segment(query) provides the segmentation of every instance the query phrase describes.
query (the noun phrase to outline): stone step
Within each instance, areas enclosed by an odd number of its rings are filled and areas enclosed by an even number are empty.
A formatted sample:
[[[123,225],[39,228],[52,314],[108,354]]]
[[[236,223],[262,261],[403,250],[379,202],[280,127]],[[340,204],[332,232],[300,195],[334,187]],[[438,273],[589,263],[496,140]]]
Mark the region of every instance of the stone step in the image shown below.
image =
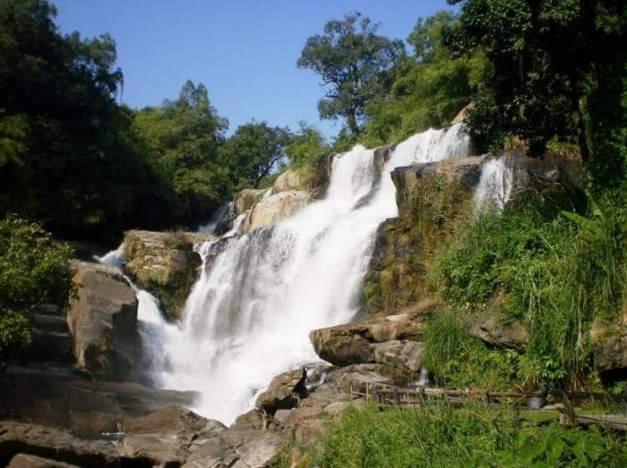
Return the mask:
[[[59,306],[52,304],[40,304],[33,309],[29,313],[37,314],[41,315],[58,316],[64,316],[63,312]]]

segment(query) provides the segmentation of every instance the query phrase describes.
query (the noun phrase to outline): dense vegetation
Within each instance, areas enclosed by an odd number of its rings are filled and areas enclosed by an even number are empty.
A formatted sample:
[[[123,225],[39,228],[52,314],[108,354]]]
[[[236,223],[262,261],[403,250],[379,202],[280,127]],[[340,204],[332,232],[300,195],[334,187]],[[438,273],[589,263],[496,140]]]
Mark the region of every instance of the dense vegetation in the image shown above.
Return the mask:
[[[31,330],[29,322],[23,313],[45,303],[56,305],[62,310],[66,305],[74,288],[69,262],[73,252],[67,245],[56,242],[39,225],[26,222],[13,217],[0,221],[0,367],[5,359],[29,346],[32,340]]]
[[[521,415],[511,410],[496,410],[479,405],[458,409],[438,405],[417,409],[388,409],[383,411],[373,404],[347,410],[314,447],[303,453],[296,451],[285,453],[278,466],[363,467],[405,467],[417,465],[451,467],[474,466],[513,466],[517,467],[564,466],[596,466],[621,467],[627,463],[627,450],[621,439],[596,427],[588,431],[580,429],[569,430],[559,426],[551,415]]]

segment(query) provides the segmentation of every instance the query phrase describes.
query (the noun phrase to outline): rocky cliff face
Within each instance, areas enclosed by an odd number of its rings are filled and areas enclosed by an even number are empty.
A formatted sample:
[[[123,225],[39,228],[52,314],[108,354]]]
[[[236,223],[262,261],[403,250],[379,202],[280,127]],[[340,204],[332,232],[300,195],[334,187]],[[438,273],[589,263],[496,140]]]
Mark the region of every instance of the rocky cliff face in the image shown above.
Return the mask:
[[[159,299],[163,311],[170,320],[180,320],[185,301],[197,277],[197,271],[201,263],[200,256],[193,249],[194,244],[208,240],[213,239],[213,236],[193,233],[177,232],[158,232],[133,230],[126,233],[124,239],[124,255],[126,262],[124,269],[137,283],[141,287],[149,291]]]

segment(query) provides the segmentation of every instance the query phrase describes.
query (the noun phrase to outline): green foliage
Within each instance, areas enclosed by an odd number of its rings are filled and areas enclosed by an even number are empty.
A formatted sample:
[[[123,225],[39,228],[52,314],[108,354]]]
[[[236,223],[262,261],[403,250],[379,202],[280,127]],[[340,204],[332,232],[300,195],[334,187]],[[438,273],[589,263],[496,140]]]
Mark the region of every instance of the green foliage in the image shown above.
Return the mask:
[[[227,139],[220,151],[220,161],[228,168],[235,179],[234,182],[237,187],[242,188],[247,185],[257,188],[263,178],[269,175],[285,157],[285,148],[292,142],[292,136],[288,128],[271,127],[265,122],[252,122],[240,126],[231,137]]]
[[[433,375],[440,384],[457,388],[474,387],[490,389],[509,389],[517,372],[519,355],[516,351],[488,349],[484,343],[468,335],[462,319],[459,315],[449,310],[434,311],[432,318],[428,323],[424,336],[425,347],[426,351],[424,365]]]
[[[468,58],[452,58],[442,39],[443,30],[453,27],[457,20],[456,16],[449,12],[440,12],[426,19],[419,19],[408,40],[414,49],[414,56],[405,58],[396,68],[390,94],[367,104],[367,115],[368,119],[363,140],[367,146],[375,146],[400,141],[419,131],[429,128],[447,125],[459,110],[469,103],[480,78],[483,65],[483,57],[479,54],[475,54]]]
[[[626,280],[623,253],[624,225],[619,210],[610,207],[603,212],[592,202],[589,216],[559,210],[570,205],[543,197],[531,197],[506,208],[502,215],[487,211],[460,232],[453,243],[442,248],[428,278],[450,304],[470,311],[483,308],[488,300],[500,290],[506,293],[503,309],[506,320],[520,319],[529,327],[531,338],[521,365],[521,374],[529,381],[550,381],[559,384],[569,384],[580,375],[589,371],[591,360],[588,330],[594,320],[615,320],[623,304]]]
[[[70,296],[74,289],[69,262],[73,252],[67,245],[55,242],[39,225],[29,223],[15,217],[8,217],[0,222],[0,366],[5,358],[30,345],[32,339],[30,325],[28,321],[20,312],[42,303],[51,303],[62,307],[66,306]]]
[[[330,119],[345,118],[349,131],[355,135],[360,133],[360,122],[363,118],[366,104],[371,100],[386,94],[386,74],[394,65],[399,56],[403,54],[403,45],[401,41],[389,39],[376,34],[379,26],[366,17],[362,17],[359,12],[347,13],[342,20],[332,20],[326,23],[323,34],[309,37],[297,63],[299,67],[311,69],[321,77],[321,83],[325,91],[325,98],[319,101],[318,107],[321,118]]]
[[[292,135],[292,141],[285,149],[285,153],[289,160],[289,167],[297,171],[303,179],[303,186],[308,187],[313,189],[323,187],[328,183],[328,171],[326,165],[327,157],[331,151],[320,131],[304,122],[299,122],[300,130]]]
[[[338,467],[404,467],[422,464],[445,467],[478,466],[623,466],[627,461],[627,452],[623,438],[599,428],[583,429],[566,429],[553,422],[547,425],[537,425],[512,410],[496,410],[480,405],[470,405],[461,409],[455,409],[445,405],[433,405],[418,409],[405,409],[397,408],[381,410],[376,405],[367,405],[362,408],[350,408],[342,416],[305,456],[303,466]]]
[[[449,0],[449,3],[463,3],[459,22],[445,33],[445,41],[458,56],[480,51],[486,54],[488,65],[476,98],[477,104],[469,120],[470,132],[478,148],[484,150],[492,146],[502,146],[505,136],[511,134],[527,141],[530,155],[543,155],[548,142],[554,137],[567,141],[576,141],[580,147],[582,158],[590,163],[587,168],[593,185],[604,186],[622,182],[627,152],[624,121],[625,111],[624,93],[625,53],[625,3],[609,0],[591,2],[576,0],[558,0],[547,2],[534,2],[522,0]]]
[[[219,116],[209,100],[206,87],[201,83],[197,85],[188,80],[182,87],[179,98],[175,101],[165,101],[161,107],[146,108],[136,114],[133,123],[133,131],[142,141],[150,162],[154,170],[163,177],[165,182],[174,192],[170,207],[172,211],[169,215],[177,221],[189,224],[209,217],[210,213],[230,194],[231,188],[227,170],[220,163],[218,156],[218,148],[224,139],[224,132],[228,126],[228,122]],[[169,216],[166,210],[161,211],[162,216]]]

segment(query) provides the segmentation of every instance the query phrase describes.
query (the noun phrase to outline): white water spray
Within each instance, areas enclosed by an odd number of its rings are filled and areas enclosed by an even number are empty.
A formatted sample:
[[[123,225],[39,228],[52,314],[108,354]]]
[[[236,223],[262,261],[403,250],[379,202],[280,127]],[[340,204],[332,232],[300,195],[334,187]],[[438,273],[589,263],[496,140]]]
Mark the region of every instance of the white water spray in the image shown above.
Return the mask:
[[[468,139],[459,124],[444,130],[430,130],[414,136],[397,146],[381,173],[375,169],[374,152],[360,146],[334,159],[330,184],[326,198],[302,209],[281,223],[246,234],[203,244],[199,249],[204,261],[201,274],[188,299],[185,310],[185,320],[179,333],[166,334],[162,352],[167,358],[160,385],[169,388],[200,391],[201,397],[194,409],[205,416],[231,423],[237,415],[252,407],[255,394],[268,385],[272,377],[283,371],[318,359],[308,338],[310,330],[351,321],[360,309],[359,287],[367,268],[377,227],[385,219],[397,216],[395,189],[389,174],[396,167],[418,162],[427,162],[468,155]]]

